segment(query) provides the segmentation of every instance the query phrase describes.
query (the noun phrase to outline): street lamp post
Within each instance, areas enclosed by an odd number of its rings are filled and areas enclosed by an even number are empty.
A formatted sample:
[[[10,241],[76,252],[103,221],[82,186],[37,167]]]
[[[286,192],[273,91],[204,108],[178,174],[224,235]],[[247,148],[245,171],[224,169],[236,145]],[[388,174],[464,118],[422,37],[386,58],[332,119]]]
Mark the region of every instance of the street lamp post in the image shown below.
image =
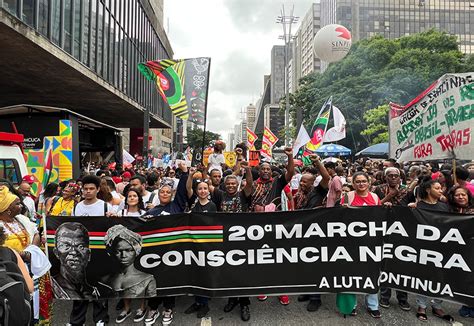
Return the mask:
[[[283,35],[279,38],[284,40],[285,44],[284,51],[284,78],[285,100],[285,146],[289,147],[290,143],[290,117],[289,113],[290,109],[289,100],[289,71],[288,67],[289,61],[289,56],[290,46],[292,38],[291,28],[293,24],[297,23],[299,18],[293,15],[294,9],[293,5],[289,16],[285,15],[285,8],[283,4],[282,6],[281,15],[277,17],[276,22],[282,24],[283,30]]]

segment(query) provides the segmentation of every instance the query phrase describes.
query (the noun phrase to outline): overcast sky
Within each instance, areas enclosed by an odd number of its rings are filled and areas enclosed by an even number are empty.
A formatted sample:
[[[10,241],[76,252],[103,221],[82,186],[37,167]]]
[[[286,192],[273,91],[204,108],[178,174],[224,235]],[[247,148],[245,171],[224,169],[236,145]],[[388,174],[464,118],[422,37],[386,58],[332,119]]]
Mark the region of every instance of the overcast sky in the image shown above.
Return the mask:
[[[288,14],[294,3],[294,14],[302,19],[304,15],[310,8],[312,1],[230,0],[164,0],[165,31],[169,20],[169,31],[168,36],[174,52],[174,58],[211,57],[211,66],[210,87],[207,120],[207,129],[221,134],[226,142],[228,133],[241,118],[240,111],[250,103],[256,103],[263,91],[263,76],[270,73],[270,53],[273,45],[282,45],[283,41],[277,38],[283,34],[281,24],[276,23],[276,17],[280,15],[282,4],[285,4],[285,10]],[[293,35],[299,25],[293,25]]]

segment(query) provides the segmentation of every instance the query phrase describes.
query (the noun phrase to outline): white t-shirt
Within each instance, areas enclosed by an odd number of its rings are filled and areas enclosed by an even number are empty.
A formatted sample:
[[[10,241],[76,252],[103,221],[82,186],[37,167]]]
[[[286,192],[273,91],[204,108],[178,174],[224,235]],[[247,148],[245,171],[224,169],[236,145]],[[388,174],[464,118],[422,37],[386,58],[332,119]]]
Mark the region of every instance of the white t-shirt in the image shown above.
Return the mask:
[[[225,158],[223,154],[214,154],[214,153],[209,155],[209,160],[208,158],[209,166],[209,170],[208,168],[209,173],[214,169],[216,169],[220,171],[222,174],[222,169],[221,164],[224,164],[225,162]]]
[[[23,205],[24,203],[28,211],[27,214],[30,219],[35,220],[36,218],[36,212],[35,203],[33,199],[31,197],[27,196],[23,199]]]
[[[74,216],[103,216],[105,215],[104,208],[104,201],[103,201],[99,199],[93,204],[87,205],[83,201],[77,204],[72,214]],[[115,211],[111,205],[107,203],[107,211],[110,212],[115,212]]]
[[[118,205],[113,205],[113,210],[117,212],[123,209],[124,209],[125,205],[125,200],[122,195],[121,197],[120,194],[115,191],[112,191],[111,193],[113,198],[116,198],[121,200],[120,204]]]
[[[303,174],[298,173],[293,176],[290,182],[290,187],[292,190],[299,189],[300,179],[301,181],[302,175]]]
[[[315,178],[314,185],[313,183],[314,187],[317,187],[321,181],[322,180],[322,176],[320,175],[319,175]]]
[[[143,202],[145,206],[146,207],[151,196],[152,192],[147,191],[147,194],[143,196],[142,197]],[[160,202],[158,194],[155,192],[151,204],[152,202],[153,207],[154,207],[160,204]]]

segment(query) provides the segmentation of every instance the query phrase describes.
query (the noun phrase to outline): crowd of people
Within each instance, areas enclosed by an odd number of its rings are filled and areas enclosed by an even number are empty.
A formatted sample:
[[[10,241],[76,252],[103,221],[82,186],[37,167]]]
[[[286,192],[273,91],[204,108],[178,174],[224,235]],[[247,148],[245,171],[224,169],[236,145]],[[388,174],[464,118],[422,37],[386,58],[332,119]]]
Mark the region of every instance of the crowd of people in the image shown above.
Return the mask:
[[[157,216],[193,212],[259,212],[288,211],[340,206],[356,206],[399,205],[428,210],[474,214],[474,162],[456,166],[446,163],[408,162],[401,164],[392,159],[381,160],[361,159],[351,162],[347,160],[331,160],[324,162],[316,155],[310,155],[311,165],[303,166],[299,160],[294,160],[291,147],[283,150],[287,157],[287,165],[279,165],[263,162],[251,168],[246,158],[246,147],[239,144],[235,150],[237,158],[236,165],[231,168],[217,158],[213,158],[209,165],[188,167],[184,162],[165,168],[150,168],[134,167],[125,169],[117,163],[112,170],[107,164],[95,169],[78,179],[48,184],[37,199],[31,193],[32,179],[27,175],[16,188],[7,180],[0,180],[0,233],[3,246],[9,248],[25,276],[28,291],[33,292],[30,278],[24,271],[24,263],[30,264],[36,251],[26,249],[35,246],[41,247],[41,218],[48,216],[100,216],[136,218],[145,215]],[[135,322],[143,322],[148,325],[155,323],[161,315],[163,326],[172,323],[176,297],[162,297],[158,295],[147,299],[123,299],[118,302],[115,323],[121,323],[130,318]],[[415,317],[423,321],[428,320],[427,309],[431,305],[432,315],[453,322],[453,317],[444,312],[441,300],[418,295],[416,299]],[[388,288],[382,288],[379,294],[369,294],[365,296],[366,311],[374,318],[381,318],[380,307],[389,308],[392,291]],[[239,305],[241,319],[247,322],[250,318],[250,297],[229,298],[223,310],[228,313]],[[107,300],[90,300],[93,304],[93,320],[99,326],[111,321]],[[85,323],[89,300],[74,300],[70,318],[70,325],[81,325]],[[193,304],[183,312],[203,317],[210,314],[209,298],[196,296]],[[316,312],[321,305],[321,293],[298,296],[298,302],[307,302],[306,309],[310,312]],[[396,290],[396,296],[399,308],[405,311],[411,311],[407,293]],[[474,307],[462,306],[458,312],[462,317],[474,317]],[[287,295],[282,295],[277,298],[282,305],[287,305],[291,302]],[[139,308],[131,312],[131,300],[140,301]],[[357,315],[358,311],[355,305],[350,315]],[[262,294],[257,300],[264,301],[268,297]],[[158,308],[163,304],[163,312]]]

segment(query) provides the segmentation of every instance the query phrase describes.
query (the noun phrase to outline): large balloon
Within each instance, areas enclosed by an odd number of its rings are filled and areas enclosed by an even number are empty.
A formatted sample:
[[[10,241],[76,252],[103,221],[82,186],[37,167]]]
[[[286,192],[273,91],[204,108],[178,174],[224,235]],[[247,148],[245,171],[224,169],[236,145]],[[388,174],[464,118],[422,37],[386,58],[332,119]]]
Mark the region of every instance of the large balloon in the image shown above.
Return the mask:
[[[348,29],[341,25],[335,24],[325,26],[320,30],[316,34],[313,41],[313,47],[315,55],[322,60],[328,62],[335,62],[344,58],[349,51],[352,43],[351,40],[351,35]]]

